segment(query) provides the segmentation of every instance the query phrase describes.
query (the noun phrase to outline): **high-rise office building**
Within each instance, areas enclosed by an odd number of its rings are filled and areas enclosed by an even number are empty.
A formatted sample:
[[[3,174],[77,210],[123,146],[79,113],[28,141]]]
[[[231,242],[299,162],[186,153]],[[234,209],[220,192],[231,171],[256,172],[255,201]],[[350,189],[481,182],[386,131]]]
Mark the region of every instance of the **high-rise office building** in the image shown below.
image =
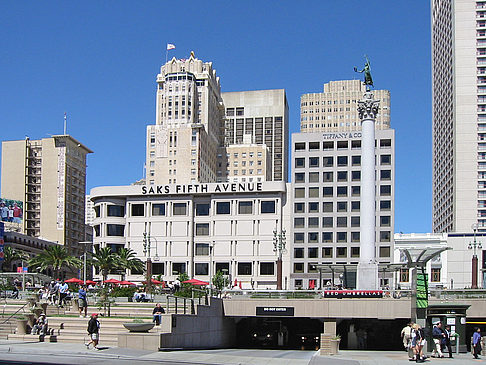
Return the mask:
[[[472,230],[472,225],[477,224],[479,231],[486,231],[486,1],[458,0],[431,0],[432,70],[433,108],[433,232],[467,232]]]
[[[276,89],[274,90],[259,90],[235,92],[223,92],[222,96],[226,110],[225,141],[226,146],[243,144],[244,135],[251,134],[253,141],[256,145],[266,145],[269,151],[271,174],[271,180],[276,181],[287,181],[288,169],[288,106],[285,89]]]
[[[146,178],[147,184],[180,184],[202,182],[217,182],[218,176],[223,179],[226,169],[225,154],[223,150],[224,144],[224,109],[221,97],[219,76],[218,78],[211,62],[204,62],[196,58],[193,51],[188,59],[178,59],[174,58],[162,66],[157,78],[156,115],[156,124],[147,126],[146,171]]]
[[[69,135],[59,135],[32,141],[28,137],[24,140],[2,142],[1,196],[5,199],[17,200],[22,202],[24,210],[20,228],[20,232],[30,236],[39,237],[65,245],[73,255],[82,252],[83,247],[78,247],[79,242],[85,241],[86,155],[93,152]]]
[[[301,95],[301,133],[320,132],[339,132],[361,130],[361,122],[358,115],[357,106],[357,101],[362,99],[363,95],[366,90],[364,83],[359,80],[342,80],[338,81],[334,81],[324,84],[324,91],[321,93],[310,93]],[[380,110],[376,118],[375,129],[386,129],[390,128],[390,92],[387,90],[373,90],[374,98],[380,101]]]

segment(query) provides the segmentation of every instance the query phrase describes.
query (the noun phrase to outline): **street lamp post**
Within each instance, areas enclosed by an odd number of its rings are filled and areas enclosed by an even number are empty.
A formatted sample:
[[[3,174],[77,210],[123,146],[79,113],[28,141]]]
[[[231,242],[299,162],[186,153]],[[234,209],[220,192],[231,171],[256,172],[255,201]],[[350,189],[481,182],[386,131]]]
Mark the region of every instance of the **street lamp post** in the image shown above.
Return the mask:
[[[151,283],[152,276],[152,263],[151,254],[150,252],[151,248],[155,248],[156,252],[155,256],[154,258],[157,262],[159,258],[158,253],[158,243],[155,237],[151,237],[149,233],[145,232],[143,234],[143,252],[146,257],[147,257],[146,264],[146,274],[147,286],[147,290],[150,294],[151,290],[152,281]],[[155,240],[156,244],[155,246],[151,246],[151,239]]]
[[[277,290],[282,290],[282,256],[285,251],[286,241],[286,230],[281,230],[279,234],[276,228],[273,232],[274,235],[273,240],[274,249],[273,250],[277,255]]]
[[[213,243],[209,243],[209,260],[210,258],[209,267],[209,280],[210,296],[212,296],[213,282],[212,284],[213,272],[213,262],[212,258],[214,245],[215,245],[215,241],[211,242]]]
[[[482,249],[482,247],[481,243],[476,241],[476,238],[477,224],[473,224],[472,227],[474,234],[473,242],[469,243],[468,248],[469,249],[473,249],[472,266],[472,283],[471,288],[473,289],[477,289],[478,271],[478,266],[477,249]]]
[[[83,241],[78,243],[84,245],[83,262],[83,284],[86,285],[87,275],[87,245],[93,243],[90,241]]]

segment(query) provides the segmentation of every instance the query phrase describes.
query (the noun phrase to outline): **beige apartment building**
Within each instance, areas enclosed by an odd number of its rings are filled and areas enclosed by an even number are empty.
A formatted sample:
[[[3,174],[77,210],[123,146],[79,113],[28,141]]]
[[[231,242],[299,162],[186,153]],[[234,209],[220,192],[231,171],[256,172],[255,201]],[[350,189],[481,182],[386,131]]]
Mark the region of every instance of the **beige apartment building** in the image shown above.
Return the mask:
[[[192,51],[189,59],[178,59],[174,58],[162,66],[157,78],[156,113],[156,124],[147,126],[146,179],[148,185],[163,184],[178,184],[202,182],[215,182],[219,179],[225,179],[223,172],[226,166],[225,158],[226,154],[223,149],[224,111],[220,89],[220,82],[211,63],[198,60]]]
[[[85,240],[85,201],[86,179],[86,155],[93,152],[69,135],[59,135],[32,141],[28,137],[24,140],[2,142],[1,189],[1,198],[22,201],[24,209],[23,216],[19,231],[33,237],[38,237],[64,245],[74,254],[80,253],[82,249],[78,247],[78,243]]]
[[[256,182],[271,181],[271,160],[269,151],[265,144],[260,145],[252,143],[252,136],[249,134],[243,136],[243,144],[231,145],[226,148],[228,179],[229,182]]]
[[[322,132],[340,132],[361,130],[361,125],[357,109],[357,101],[361,100],[366,90],[364,83],[359,80],[342,80],[338,81],[334,81],[324,84],[324,91],[321,93],[310,93],[301,95],[301,133]],[[380,101],[380,111],[376,117],[375,128],[379,130],[390,128],[390,92],[387,90],[373,90],[374,98]]]
[[[268,166],[271,170],[270,175],[272,181],[287,181],[288,169],[288,106],[285,89],[276,89],[274,90],[259,90],[235,92],[223,92],[222,96],[226,113],[225,136],[225,144],[227,147],[244,143],[244,136],[248,134],[252,135],[252,142],[258,145],[264,145],[268,148],[270,161]]]
[[[433,119],[432,123],[433,169],[433,232],[473,232],[472,226],[476,224],[479,232],[486,232],[486,1],[462,0],[431,0],[432,78]]]

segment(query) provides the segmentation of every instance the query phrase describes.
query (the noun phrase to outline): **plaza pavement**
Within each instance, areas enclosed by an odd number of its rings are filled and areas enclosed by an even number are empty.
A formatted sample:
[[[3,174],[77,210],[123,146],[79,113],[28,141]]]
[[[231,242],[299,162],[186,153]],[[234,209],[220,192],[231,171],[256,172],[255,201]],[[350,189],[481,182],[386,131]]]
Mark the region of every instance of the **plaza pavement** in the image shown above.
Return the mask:
[[[185,351],[155,352],[113,347],[101,347],[101,351],[87,350],[83,344],[57,343],[22,342],[3,340],[0,344],[0,364],[19,364],[23,363],[40,364],[115,364],[119,365],[130,364],[198,364],[231,365],[235,364],[248,365],[359,365],[372,365],[413,364],[407,360],[406,352],[376,351],[340,351],[339,355],[333,356],[318,356],[316,351],[279,350],[237,349],[203,350]],[[486,362],[486,357],[475,361],[470,353],[455,355],[455,359],[430,359],[429,364],[475,364]]]

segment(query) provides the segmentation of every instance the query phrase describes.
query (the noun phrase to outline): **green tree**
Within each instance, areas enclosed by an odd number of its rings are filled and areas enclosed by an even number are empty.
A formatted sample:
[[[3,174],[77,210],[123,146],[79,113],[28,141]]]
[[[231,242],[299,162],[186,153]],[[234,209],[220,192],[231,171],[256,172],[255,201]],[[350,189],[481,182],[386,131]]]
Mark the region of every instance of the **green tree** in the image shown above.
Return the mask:
[[[125,280],[126,270],[127,269],[131,270],[135,270],[139,272],[143,272],[145,267],[145,263],[135,256],[135,251],[129,248],[121,248],[116,254],[116,260],[118,267],[121,271],[122,281]]]
[[[227,286],[228,286],[229,282],[228,278],[220,271],[216,271],[218,272],[213,276],[212,280],[213,288],[216,290],[218,295],[221,295],[222,290]]]
[[[92,254],[92,258],[90,261],[92,265],[98,269],[101,273],[104,281],[106,280],[109,272],[110,271],[119,267],[117,261],[117,257],[116,253],[114,253],[110,247],[106,247],[100,248],[97,246],[94,253]]]
[[[2,266],[2,272],[10,271],[12,263],[15,261],[20,260],[25,260],[27,261],[29,257],[26,253],[20,250],[13,249],[11,246],[4,246],[4,260]]]
[[[82,267],[82,261],[74,256],[69,255],[67,250],[65,247],[58,245],[54,245],[48,247],[38,255],[30,259],[28,262],[29,267],[33,267],[35,271],[35,269],[39,269],[39,271],[43,271],[51,267],[56,277],[58,278],[60,277],[61,269],[66,266],[77,268]]]

